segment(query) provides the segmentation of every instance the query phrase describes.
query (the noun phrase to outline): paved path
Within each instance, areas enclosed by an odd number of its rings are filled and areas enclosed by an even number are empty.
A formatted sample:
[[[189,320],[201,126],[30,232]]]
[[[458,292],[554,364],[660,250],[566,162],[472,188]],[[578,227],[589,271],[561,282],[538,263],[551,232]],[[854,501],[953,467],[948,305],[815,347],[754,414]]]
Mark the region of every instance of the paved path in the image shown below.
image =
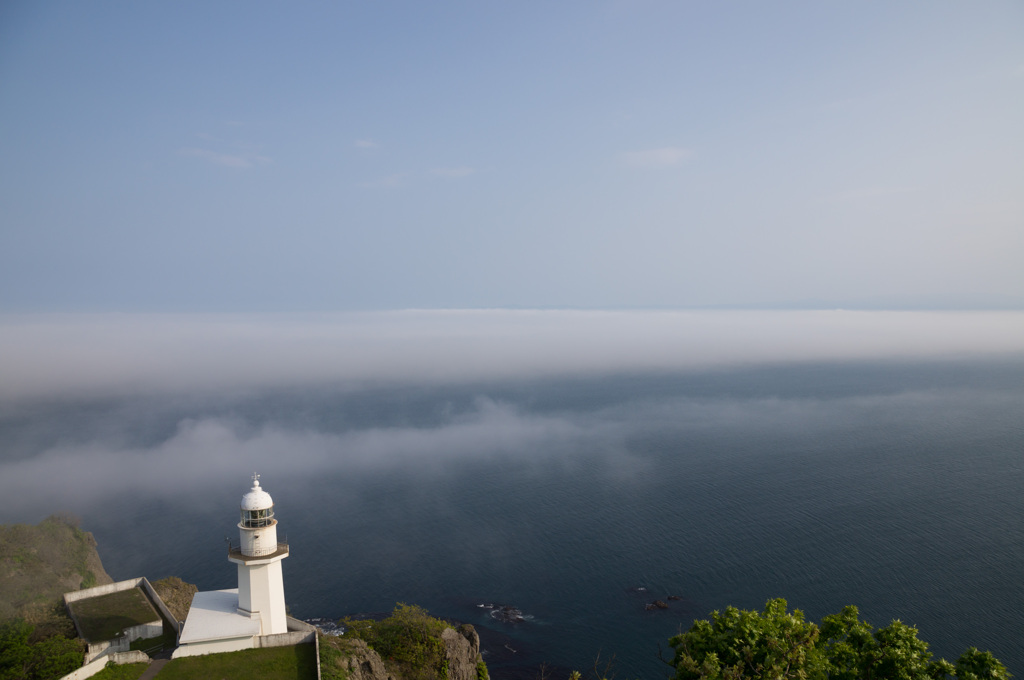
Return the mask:
[[[162,668],[168,663],[169,659],[156,659],[150,663],[149,667],[145,671],[140,677],[139,680],[153,680]]]

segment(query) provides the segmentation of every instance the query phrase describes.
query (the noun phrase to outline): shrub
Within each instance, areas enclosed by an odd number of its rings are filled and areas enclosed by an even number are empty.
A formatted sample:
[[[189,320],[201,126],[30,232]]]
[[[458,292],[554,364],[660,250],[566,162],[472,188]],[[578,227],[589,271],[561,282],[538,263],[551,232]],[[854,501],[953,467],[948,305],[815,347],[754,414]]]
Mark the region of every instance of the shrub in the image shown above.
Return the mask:
[[[449,626],[444,622],[432,617],[422,607],[398,603],[390,616],[382,621],[344,619],[343,623],[349,631],[345,634],[364,640],[368,646],[378,653],[387,665],[395,664],[401,671],[401,676],[412,680],[430,680],[447,677],[446,648],[440,634]]]

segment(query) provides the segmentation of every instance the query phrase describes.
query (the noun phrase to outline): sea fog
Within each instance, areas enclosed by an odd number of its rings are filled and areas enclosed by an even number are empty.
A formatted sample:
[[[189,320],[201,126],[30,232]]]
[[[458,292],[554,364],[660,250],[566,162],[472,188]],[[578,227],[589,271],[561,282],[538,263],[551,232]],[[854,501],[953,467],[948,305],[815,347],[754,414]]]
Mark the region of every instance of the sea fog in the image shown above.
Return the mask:
[[[4,521],[35,521],[56,511],[74,512],[97,537],[106,568],[115,577],[178,575],[206,589],[233,587],[235,574],[224,555],[224,536],[236,537],[237,503],[256,471],[277,505],[280,528],[293,548],[284,565],[288,606],[300,618],[382,612],[403,600],[481,627],[495,678],[528,676],[538,664],[583,670],[613,657],[619,677],[663,677],[668,637],[727,604],[753,609],[780,595],[815,619],[853,603],[876,626],[896,618],[915,624],[938,655],[955,658],[968,644],[991,650],[1017,674],[1024,665],[1024,592],[1018,580],[1024,553],[1024,313],[743,312],[480,312],[407,312],[294,317],[62,316],[5,318],[0,324],[0,490]],[[514,605],[527,617],[521,623],[496,622],[482,604]],[[646,611],[653,599],[667,600],[669,610]]]

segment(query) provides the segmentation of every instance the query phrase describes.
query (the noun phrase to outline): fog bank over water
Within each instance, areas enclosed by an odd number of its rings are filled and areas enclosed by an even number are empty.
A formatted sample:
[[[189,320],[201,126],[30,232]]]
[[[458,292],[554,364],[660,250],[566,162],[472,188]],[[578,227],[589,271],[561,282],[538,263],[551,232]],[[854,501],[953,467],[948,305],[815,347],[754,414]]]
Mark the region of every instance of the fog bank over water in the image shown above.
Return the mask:
[[[472,412],[456,415],[437,427],[358,428],[339,433],[315,427],[299,430],[277,422],[271,413],[263,423],[253,426],[239,419],[204,416],[178,421],[172,435],[147,445],[125,445],[125,431],[131,424],[110,428],[106,436],[87,437],[86,441],[58,444],[16,461],[0,461],[0,493],[24,510],[43,512],[58,498],[62,508],[81,511],[114,495],[128,494],[168,500],[183,495],[193,496],[238,481],[241,470],[255,469],[278,480],[314,477],[324,473],[352,476],[414,469],[419,475],[440,472],[450,462],[468,458],[487,459],[499,455],[528,456],[537,450],[552,451],[596,441],[608,428],[585,432],[579,424],[563,418],[520,414],[511,406],[480,399]]]
[[[1021,395],[1011,390],[948,386],[940,389],[904,389],[893,393],[841,394],[830,397],[786,394],[759,395],[622,393],[605,381],[577,382],[571,388],[583,396],[594,389],[615,394],[611,403],[578,401],[555,408],[513,396],[501,401],[480,394],[496,387],[470,388],[458,395],[430,390],[417,398],[438,403],[431,414],[417,414],[422,405],[408,404],[404,389],[389,389],[377,395],[390,404],[380,423],[346,419],[336,411],[362,408],[359,393],[339,403],[331,393],[313,395],[324,404],[297,406],[297,413],[287,413],[295,392],[267,396],[268,401],[230,397],[217,406],[200,401],[186,410],[162,396],[126,408],[129,398],[103,402],[83,421],[67,418],[67,406],[29,410],[22,421],[40,423],[58,435],[22,436],[20,446],[11,441],[19,425],[1,428],[0,494],[25,522],[59,509],[89,514],[112,498],[141,498],[171,502],[186,495],[201,505],[203,496],[237,484],[242,471],[259,470],[281,486],[331,478],[354,480],[413,475],[423,483],[463,471],[467,465],[510,466],[524,474],[543,475],[548,466],[600,468],[612,483],[627,483],[650,472],[648,457],[637,454],[636,443],[656,434],[668,437],[685,449],[691,441],[825,438],[894,427],[927,430],[927,437],[941,437],[941,431],[970,428],[974,418],[1019,412]],[[537,382],[524,390],[540,394],[551,387]]]
[[[527,310],[413,310],[388,312],[290,315],[121,315],[117,314],[11,315],[0,317],[0,400],[8,402],[81,396],[220,392],[280,387],[339,385],[353,389],[370,385],[468,383],[473,381],[707,369],[811,361],[960,358],[1024,354],[1024,312],[732,311],[549,311]]]

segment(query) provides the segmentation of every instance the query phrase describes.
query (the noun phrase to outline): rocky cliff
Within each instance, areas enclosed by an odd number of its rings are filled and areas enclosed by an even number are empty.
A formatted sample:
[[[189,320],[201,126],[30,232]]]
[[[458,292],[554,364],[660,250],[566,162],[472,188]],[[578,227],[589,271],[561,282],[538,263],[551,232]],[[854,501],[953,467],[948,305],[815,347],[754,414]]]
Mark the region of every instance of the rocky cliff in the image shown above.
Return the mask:
[[[487,680],[488,674],[480,652],[480,638],[473,626],[464,624],[456,628],[429,616],[421,608],[399,605],[392,616],[382,621],[345,621],[349,631],[342,637],[321,637],[321,668],[323,680],[463,680]]]
[[[446,646],[447,669],[449,680],[476,680],[483,662],[480,650],[480,638],[473,626],[468,624],[463,624],[457,629],[447,628],[442,633],[442,638]]]

